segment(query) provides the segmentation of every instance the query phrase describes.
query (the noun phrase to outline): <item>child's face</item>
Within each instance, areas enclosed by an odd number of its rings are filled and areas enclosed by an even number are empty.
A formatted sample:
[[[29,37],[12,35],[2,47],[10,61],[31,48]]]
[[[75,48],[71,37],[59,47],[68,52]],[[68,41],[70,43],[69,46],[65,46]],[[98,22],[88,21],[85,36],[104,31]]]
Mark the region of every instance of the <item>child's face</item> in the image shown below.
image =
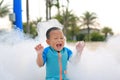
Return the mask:
[[[50,38],[46,40],[47,43],[57,51],[61,51],[63,49],[65,42],[65,38],[63,32],[60,30],[54,30],[50,32]]]

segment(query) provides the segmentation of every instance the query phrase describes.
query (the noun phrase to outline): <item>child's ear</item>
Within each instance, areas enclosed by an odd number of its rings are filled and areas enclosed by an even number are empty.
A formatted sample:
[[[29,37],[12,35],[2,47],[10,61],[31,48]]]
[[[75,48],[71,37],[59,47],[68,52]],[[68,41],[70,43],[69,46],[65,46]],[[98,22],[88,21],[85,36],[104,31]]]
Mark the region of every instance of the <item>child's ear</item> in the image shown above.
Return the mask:
[[[49,46],[50,42],[47,38],[46,42]]]

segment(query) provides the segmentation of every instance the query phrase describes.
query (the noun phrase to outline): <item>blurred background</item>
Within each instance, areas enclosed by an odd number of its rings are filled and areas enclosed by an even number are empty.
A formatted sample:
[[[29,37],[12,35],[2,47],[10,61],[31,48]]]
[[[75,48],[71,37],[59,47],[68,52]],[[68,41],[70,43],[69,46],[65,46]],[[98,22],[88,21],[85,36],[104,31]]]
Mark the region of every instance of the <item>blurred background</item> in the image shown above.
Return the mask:
[[[80,40],[91,41],[104,41],[109,36],[115,35],[119,35],[120,31],[120,26],[119,21],[120,15],[118,0],[113,0],[109,1],[107,0],[103,1],[99,0],[100,1],[92,0],[78,0],[80,1],[74,0],[75,1],[71,0],[18,0],[21,2],[21,6],[22,22],[23,32],[29,34],[34,38],[38,35],[36,29],[38,22],[46,21],[52,19],[56,19],[64,26],[63,29],[64,33],[66,36],[68,41],[76,41]],[[13,3],[14,5],[15,0],[1,0],[0,9],[0,31],[7,30],[11,30],[9,29],[13,28],[13,24],[14,22],[9,19],[10,15],[10,14],[14,14],[14,8]],[[5,10],[2,10],[3,9]],[[5,15],[2,15],[3,14]]]

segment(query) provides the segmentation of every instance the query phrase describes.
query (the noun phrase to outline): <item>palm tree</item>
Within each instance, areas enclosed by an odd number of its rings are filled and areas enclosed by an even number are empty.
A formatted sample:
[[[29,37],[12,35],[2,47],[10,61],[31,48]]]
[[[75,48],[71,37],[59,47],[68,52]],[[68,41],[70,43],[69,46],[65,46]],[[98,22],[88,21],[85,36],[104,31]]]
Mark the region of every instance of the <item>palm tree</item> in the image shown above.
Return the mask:
[[[74,37],[74,40],[77,33],[78,35],[79,30],[77,24],[78,20],[79,20],[77,16],[75,16],[72,12],[72,10],[68,10],[68,8],[66,8],[65,12],[64,10],[62,14],[58,14],[53,17],[58,20],[62,25],[63,23],[64,28],[63,26],[63,29],[64,34],[67,38],[70,37],[68,38],[73,40]]]
[[[86,11],[83,15],[83,16],[80,17],[81,26],[87,26],[88,34],[88,42],[90,40],[90,36],[89,38],[90,32],[90,26],[95,26],[97,22],[96,23],[96,18],[97,18],[96,14],[93,12],[89,13],[91,12]]]
[[[46,0],[46,20],[51,19],[51,9],[54,5],[55,6],[58,8],[58,12],[60,7],[59,4],[59,0]]]
[[[63,24],[64,26],[63,31],[66,36],[67,36],[68,29],[70,29],[71,28],[74,32],[75,27],[77,26],[77,22],[78,20],[77,16],[75,16],[72,12],[72,10],[68,10],[68,9],[67,7],[65,11],[63,11]],[[74,36],[74,33],[73,34]]]
[[[108,27],[104,27],[102,30],[102,34],[103,32],[105,36],[105,40],[107,38],[108,34],[114,35],[113,34],[112,29]]]
[[[26,12],[27,24],[27,28],[26,26],[27,29],[27,33],[30,33],[30,28],[29,15],[29,0],[26,0]]]
[[[2,5],[4,1],[5,0],[2,0],[0,3],[0,16],[1,18],[4,17],[10,13],[9,5],[5,4],[7,5],[2,6]]]
[[[57,0],[56,4],[55,5],[58,10],[58,15],[60,12],[60,5],[59,0]]]
[[[59,0],[46,0],[46,20],[51,19],[51,9],[54,5],[58,10],[58,14],[60,14],[60,5]],[[67,0],[67,5],[69,2],[69,0]]]
[[[48,18],[51,19],[51,9],[53,5],[52,2],[53,4],[53,0],[48,0],[48,16],[49,14]]]

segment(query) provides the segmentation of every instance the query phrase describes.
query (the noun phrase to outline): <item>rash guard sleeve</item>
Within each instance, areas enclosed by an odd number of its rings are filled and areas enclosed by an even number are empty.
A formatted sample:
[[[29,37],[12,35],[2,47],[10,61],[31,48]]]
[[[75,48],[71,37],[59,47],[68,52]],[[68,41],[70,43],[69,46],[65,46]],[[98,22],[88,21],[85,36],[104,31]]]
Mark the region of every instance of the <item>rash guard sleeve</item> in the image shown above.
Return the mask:
[[[68,48],[64,48],[67,50],[68,56],[68,61],[71,56],[72,54],[72,51]]]

